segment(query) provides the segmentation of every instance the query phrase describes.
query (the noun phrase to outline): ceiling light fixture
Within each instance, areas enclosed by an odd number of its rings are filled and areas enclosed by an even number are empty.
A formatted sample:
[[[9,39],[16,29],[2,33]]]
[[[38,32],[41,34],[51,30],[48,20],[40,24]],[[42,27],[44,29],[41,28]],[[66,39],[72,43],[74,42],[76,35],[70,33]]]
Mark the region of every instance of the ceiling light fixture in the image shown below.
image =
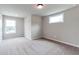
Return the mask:
[[[38,9],[43,9],[45,5],[43,4],[35,4],[34,7]]]
[[[42,4],[37,4],[37,8],[40,9],[41,9],[45,6]]]

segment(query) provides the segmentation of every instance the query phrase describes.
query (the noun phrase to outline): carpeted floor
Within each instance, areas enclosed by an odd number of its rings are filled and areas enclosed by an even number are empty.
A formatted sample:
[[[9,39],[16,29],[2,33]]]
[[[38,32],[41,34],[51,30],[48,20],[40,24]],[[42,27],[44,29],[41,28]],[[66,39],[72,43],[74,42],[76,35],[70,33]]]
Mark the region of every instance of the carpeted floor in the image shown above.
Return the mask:
[[[3,40],[0,44],[0,55],[78,55],[79,53],[79,48],[72,47],[64,44],[53,42],[55,41],[51,41],[43,39],[31,40],[26,39],[22,37],[13,39]]]

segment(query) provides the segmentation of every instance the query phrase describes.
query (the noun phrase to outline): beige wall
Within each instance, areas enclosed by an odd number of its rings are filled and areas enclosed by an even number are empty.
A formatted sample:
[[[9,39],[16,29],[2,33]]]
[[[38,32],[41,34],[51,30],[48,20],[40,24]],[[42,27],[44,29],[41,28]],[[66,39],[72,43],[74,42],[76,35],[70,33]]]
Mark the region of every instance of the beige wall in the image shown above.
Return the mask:
[[[64,22],[62,23],[60,23],[54,24],[55,23],[49,24],[49,16],[44,17],[43,22],[43,37],[55,40],[67,43],[74,45],[79,47],[79,6],[76,7],[71,9],[64,12],[63,11],[64,15]],[[55,38],[57,39],[52,39]]]
[[[29,14],[24,18],[24,37],[30,40],[31,40],[31,14],[27,13]]]
[[[34,16],[33,14],[31,24],[31,29],[32,39],[37,39],[42,37],[42,20],[41,16]]]
[[[0,42],[2,39],[2,15],[0,15]]]

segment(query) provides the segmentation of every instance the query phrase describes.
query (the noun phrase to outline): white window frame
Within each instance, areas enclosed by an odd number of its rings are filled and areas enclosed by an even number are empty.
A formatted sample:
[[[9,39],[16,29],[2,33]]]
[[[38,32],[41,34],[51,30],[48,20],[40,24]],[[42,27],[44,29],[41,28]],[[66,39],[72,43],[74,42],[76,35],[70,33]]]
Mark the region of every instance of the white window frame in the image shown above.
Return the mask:
[[[51,23],[63,23],[64,22],[64,13],[58,14],[57,15],[49,16],[49,22],[51,24]],[[59,17],[57,18],[57,17]],[[58,19],[59,18],[59,19]]]
[[[5,19],[5,34],[12,34],[16,33],[16,20]],[[15,26],[15,30],[13,31],[6,31],[6,27],[8,26]],[[13,21],[15,25],[11,25],[13,24],[12,21]],[[9,23],[10,21],[12,23]],[[7,22],[8,20],[9,22]],[[8,23],[10,24],[7,24]]]

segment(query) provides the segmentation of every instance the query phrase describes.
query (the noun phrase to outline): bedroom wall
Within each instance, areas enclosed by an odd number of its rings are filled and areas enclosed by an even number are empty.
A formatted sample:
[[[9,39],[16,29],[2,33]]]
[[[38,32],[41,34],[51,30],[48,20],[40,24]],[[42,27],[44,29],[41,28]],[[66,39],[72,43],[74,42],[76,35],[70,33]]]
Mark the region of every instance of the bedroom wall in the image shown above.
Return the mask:
[[[31,40],[31,14],[29,12],[26,17],[24,19],[24,37],[27,39]]]
[[[2,39],[2,15],[0,15],[0,42]]]
[[[42,37],[42,17],[41,16],[37,16],[33,15],[32,17],[31,24],[31,29],[32,39],[37,39]]]
[[[24,35],[24,19],[22,18],[9,16],[3,16],[3,20],[4,20],[3,24],[4,22],[3,26],[5,30],[5,23],[4,23],[6,19],[9,19],[17,21],[16,22],[16,33],[12,33],[8,34],[4,33],[3,34],[3,38],[6,39],[14,38],[19,37],[23,37]],[[3,33],[4,32],[5,31],[4,29]]]
[[[55,23],[49,24],[49,16],[43,17],[43,37],[53,40],[54,40],[67,43],[68,44],[69,44],[79,47],[79,6],[75,7],[71,9],[67,10],[61,13],[64,13],[64,20],[63,18],[64,22],[62,23]],[[53,15],[52,14],[52,16],[53,16]]]

